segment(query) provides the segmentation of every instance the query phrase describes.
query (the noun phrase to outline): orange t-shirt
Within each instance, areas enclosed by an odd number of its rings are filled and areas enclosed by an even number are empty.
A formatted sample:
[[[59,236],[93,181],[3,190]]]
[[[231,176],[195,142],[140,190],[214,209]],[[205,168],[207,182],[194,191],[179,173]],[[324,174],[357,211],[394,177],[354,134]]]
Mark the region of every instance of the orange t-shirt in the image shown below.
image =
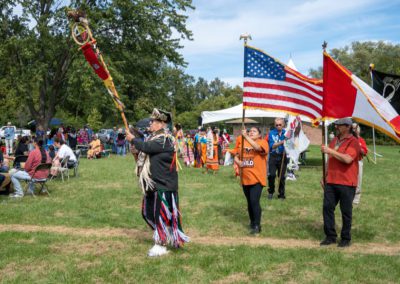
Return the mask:
[[[240,153],[240,147],[242,140],[242,135],[238,135],[240,136],[236,137],[235,146],[233,149],[227,150],[233,155],[235,155]]]
[[[262,151],[255,151],[248,141],[244,139],[244,149],[243,160],[244,164],[242,178],[242,185],[253,185],[259,183],[263,186],[266,186],[267,166],[267,158],[269,147],[267,141],[258,138],[255,142],[262,148]],[[239,141],[236,145],[236,153],[241,153],[241,146],[242,140],[241,136]]]
[[[334,184],[357,187],[358,181],[358,177],[359,165],[358,163],[360,155],[360,145],[357,138],[351,136],[344,139],[342,143],[337,143],[338,139],[336,136],[329,145],[330,148],[335,149],[336,144],[339,148],[335,150],[341,153],[350,155],[353,159],[352,163],[348,164],[342,162],[333,157],[329,157],[328,162],[328,166],[326,183]]]

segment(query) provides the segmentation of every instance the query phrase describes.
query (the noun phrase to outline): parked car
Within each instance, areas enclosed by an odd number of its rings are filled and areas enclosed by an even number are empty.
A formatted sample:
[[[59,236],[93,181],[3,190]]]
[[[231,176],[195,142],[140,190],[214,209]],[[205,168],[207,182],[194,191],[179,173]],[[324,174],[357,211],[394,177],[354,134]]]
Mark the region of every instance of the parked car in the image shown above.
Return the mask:
[[[10,126],[14,128],[15,133],[15,137],[16,141],[20,136],[31,136],[31,131],[28,129],[20,129],[15,127],[17,126]],[[5,139],[5,128],[10,127],[8,126],[2,126],[0,129],[0,137],[1,139]]]
[[[111,132],[114,130],[112,129],[100,129],[98,133],[97,134],[98,137],[102,143],[107,143],[109,141]]]

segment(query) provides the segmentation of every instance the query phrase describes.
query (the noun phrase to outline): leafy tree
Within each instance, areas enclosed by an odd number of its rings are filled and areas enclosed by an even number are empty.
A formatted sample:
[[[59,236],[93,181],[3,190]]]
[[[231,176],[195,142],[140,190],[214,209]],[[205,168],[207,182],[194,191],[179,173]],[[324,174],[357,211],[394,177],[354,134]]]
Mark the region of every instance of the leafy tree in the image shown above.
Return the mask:
[[[355,41],[350,46],[346,46],[342,48],[335,48],[330,51],[330,55],[344,66],[363,80],[370,83],[369,66],[373,62],[377,70],[388,73],[400,74],[400,44],[394,44],[383,41],[373,42],[369,41],[363,42],[359,42]],[[318,67],[317,69],[309,69],[310,76],[317,78],[322,78],[322,67]]]
[[[91,112],[88,117],[87,121],[89,125],[90,125],[93,130],[98,131],[102,126],[102,118],[100,113],[96,108],[92,108]]]
[[[184,128],[188,128],[193,129],[198,126],[198,119],[201,115],[201,111],[207,110],[211,111],[230,107],[234,106],[242,102],[242,89],[237,86],[233,88],[223,82],[217,78],[212,81],[208,85],[207,81],[200,77],[198,81],[194,87],[194,95],[198,94],[202,94],[207,98],[203,100],[199,100],[199,103],[193,105],[193,109],[182,113],[178,114],[176,118],[177,122],[181,123]]]
[[[112,113],[111,118],[118,117],[109,98],[104,98],[105,91],[100,81],[84,60],[70,36],[69,25],[67,21],[65,1],[44,0],[40,1],[21,0],[15,1],[4,0],[0,4],[1,14],[0,37],[0,73],[1,77],[0,100],[14,99],[11,105],[20,105],[21,111],[26,105],[30,114],[39,124],[46,128],[50,119],[55,115],[58,109],[62,109],[62,114],[71,114],[76,122],[85,121],[93,106],[103,113]],[[177,0],[165,1],[151,0],[143,1],[115,0],[111,1],[105,0],[83,1],[74,0],[70,2],[70,8],[79,7],[86,12],[93,32],[102,50],[112,75],[123,100],[127,106],[127,115],[132,119],[137,118],[135,106],[139,98],[147,97],[156,101],[158,97],[156,90],[160,87],[158,83],[160,73],[166,65],[183,66],[185,63],[180,53],[180,38],[191,38],[191,33],[185,26],[187,17],[182,13],[191,8],[191,0]],[[16,3],[22,6],[22,15],[16,15],[13,11]]]

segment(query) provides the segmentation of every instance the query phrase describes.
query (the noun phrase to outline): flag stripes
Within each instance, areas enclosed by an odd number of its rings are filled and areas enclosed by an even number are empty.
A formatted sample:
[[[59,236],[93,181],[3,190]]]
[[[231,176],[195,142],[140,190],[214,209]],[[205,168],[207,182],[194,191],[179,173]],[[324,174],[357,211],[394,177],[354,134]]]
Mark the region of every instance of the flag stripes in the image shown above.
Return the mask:
[[[243,100],[243,107],[278,110],[283,111],[293,114],[300,114],[315,119],[322,117],[323,95],[322,81],[308,78],[286,66],[268,55],[258,50],[247,46],[245,52],[245,70]]]
[[[315,119],[322,116],[323,92],[321,87],[322,83],[313,85],[288,73],[285,81],[269,79],[251,78],[244,77],[244,85],[243,102],[244,106],[255,108],[280,110],[296,114],[300,114]]]

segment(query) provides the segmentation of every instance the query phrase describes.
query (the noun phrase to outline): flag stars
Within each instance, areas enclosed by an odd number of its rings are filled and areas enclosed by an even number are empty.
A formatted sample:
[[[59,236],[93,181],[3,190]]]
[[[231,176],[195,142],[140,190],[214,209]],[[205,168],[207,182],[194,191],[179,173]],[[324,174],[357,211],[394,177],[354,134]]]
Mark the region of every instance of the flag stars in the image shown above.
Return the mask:
[[[259,51],[250,48],[246,48],[245,61],[245,76],[249,77],[269,79],[280,80],[285,80],[285,76],[286,74],[284,70],[284,66],[267,55]]]

